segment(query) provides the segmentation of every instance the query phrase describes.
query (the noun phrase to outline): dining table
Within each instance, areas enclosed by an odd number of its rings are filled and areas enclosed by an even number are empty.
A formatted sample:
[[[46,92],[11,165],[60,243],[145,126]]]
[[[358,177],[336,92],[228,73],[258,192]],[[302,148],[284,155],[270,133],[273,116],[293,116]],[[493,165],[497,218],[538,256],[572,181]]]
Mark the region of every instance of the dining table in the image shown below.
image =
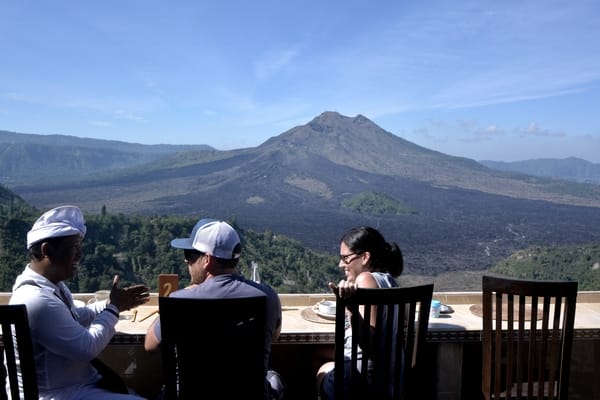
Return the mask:
[[[335,323],[335,316],[321,314],[317,307],[317,303],[311,304],[285,305],[285,302],[282,306],[282,327],[278,343],[310,344],[315,343],[334,343]],[[450,304],[442,303],[450,309],[440,314],[437,318],[429,317],[428,342],[435,342],[472,341],[481,342],[482,323],[480,302],[476,300],[471,302]],[[143,342],[147,329],[155,319],[159,317],[158,304],[142,305],[130,311],[121,312],[116,328],[117,334],[113,339],[113,343],[135,343]],[[575,330],[574,335],[575,339],[600,339],[600,302],[578,302],[574,326]]]
[[[324,315],[319,312],[315,305],[307,305],[282,306],[282,324],[281,333],[277,343],[311,344],[316,343],[334,343],[335,319],[334,315]],[[115,328],[117,333],[113,338],[111,344],[143,343],[146,332],[155,319],[159,317],[158,304],[141,305],[134,309],[122,312]]]
[[[481,293],[464,293],[434,293],[434,298],[439,300],[446,309],[437,318],[431,317],[427,334],[429,371],[435,382],[432,386],[430,399],[460,399],[476,394],[479,389],[478,381],[481,371],[481,336],[482,332]],[[282,306],[282,329],[278,340],[272,344],[271,365],[282,374],[296,394],[297,398],[312,396],[314,375],[319,366],[333,354],[335,330],[335,317],[331,315],[319,315],[318,302],[333,297],[323,294],[299,295],[285,295],[280,295]],[[144,376],[144,386],[160,381],[160,356],[143,351],[143,343],[147,329],[159,315],[157,302],[156,298],[148,304],[122,313],[116,327],[117,332],[108,348],[103,354],[112,365],[116,365],[122,375],[131,379],[132,384],[139,385],[138,376]],[[600,355],[600,292],[587,293],[579,293],[575,323],[572,374],[573,390],[582,390],[586,397],[600,395],[599,380],[589,377],[589,369],[594,368],[597,358],[591,357]]]
[[[436,318],[430,318],[427,336],[427,363],[433,382],[429,390],[431,395],[422,397],[440,400],[456,400],[473,396],[479,391],[481,371],[481,345],[482,321],[480,309],[482,293],[474,292],[434,293],[434,298],[449,308]],[[330,315],[319,315],[318,303],[323,300],[335,300],[330,294],[281,294],[282,312],[282,323],[281,336],[272,344],[271,361],[272,367],[281,373],[290,390],[289,400],[315,397],[314,376],[318,367],[332,356],[334,347],[335,317]],[[115,334],[107,348],[100,354],[100,358],[121,375],[129,386],[148,398],[155,398],[162,384],[162,365],[160,353],[145,352],[143,345],[147,330],[155,319],[159,318],[157,294],[152,294],[149,302],[132,310],[121,312]],[[571,370],[571,397],[585,399],[600,398],[600,381],[596,366],[600,353],[600,292],[582,292],[578,292]],[[86,303],[94,295],[84,294],[74,296]],[[10,294],[6,294],[2,299],[8,300]]]

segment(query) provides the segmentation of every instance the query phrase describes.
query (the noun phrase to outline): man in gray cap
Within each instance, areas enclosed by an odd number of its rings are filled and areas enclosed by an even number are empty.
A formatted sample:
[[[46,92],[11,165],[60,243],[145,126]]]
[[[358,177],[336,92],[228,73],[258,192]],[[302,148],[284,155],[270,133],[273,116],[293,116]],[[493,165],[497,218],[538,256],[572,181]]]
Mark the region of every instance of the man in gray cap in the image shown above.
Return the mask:
[[[191,278],[191,286],[171,293],[169,297],[190,298],[234,298],[266,296],[267,304],[267,309],[265,333],[265,348],[266,352],[265,363],[266,378],[271,388],[271,398],[279,398],[283,390],[282,384],[277,374],[271,370],[267,370],[272,341],[277,340],[281,328],[282,314],[280,301],[278,295],[270,286],[249,280],[238,274],[236,269],[241,253],[241,245],[239,236],[235,229],[225,222],[207,219],[201,219],[194,227],[189,238],[171,240],[171,246],[185,250],[184,254]],[[157,318],[147,331],[145,342],[146,351],[157,351],[160,345],[161,337],[160,319]]]
[[[115,276],[109,300],[97,302],[83,307],[75,307],[71,294],[64,281],[75,276],[81,257],[81,242],[87,230],[80,208],[73,206],[61,206],[48,211],[38,218],[27,235],[27,246],[30,256],[30,262],[16,279],[9,304],[26,304],[32,339],[40,399],[72,399],[76,398],[95,399],[141,399],[137,396],[126,394],[128,388],[121,388],[122,394],[112,391],[107,376],[102,376],[91,363],[108,344],[115,333],[115,326],[119,319],[119,313],[147,302],[149,298],[148,288],[142,284],[123,289],[118,287],[119,277]]]

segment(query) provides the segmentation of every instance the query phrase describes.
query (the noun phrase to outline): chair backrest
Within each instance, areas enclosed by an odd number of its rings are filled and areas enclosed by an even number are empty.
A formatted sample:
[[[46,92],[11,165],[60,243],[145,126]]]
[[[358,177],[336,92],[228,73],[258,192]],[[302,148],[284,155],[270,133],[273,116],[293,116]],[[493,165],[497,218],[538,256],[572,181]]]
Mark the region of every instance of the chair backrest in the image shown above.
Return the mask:
[[[514,397],[530,399],[567,399],[578,282],[556,281],[530,281],[498,276],[483,276],[482,281],[483,303],[483,349],[482,388],[485,399],[508,397]]]
[[[266,297],[258,297],[223,299],[187,299],[167,297],[158,297],[162,339],[161,349],[167,399],[211,399],[234,398],[263,399],[265,391],[265,341]]]
[[[335,355],[334,385],[335,399],[354,398],[403,399],[411,398],[411,393],[418,393],[419,378],[418,367],[425,343],[428,326],[430,307],[433,291],[433,284],[413,287],[372,289],[359,289],[349,298],[342,300],[336,290]],[[350,361],[345,361],[344,351],[346,322],[346,308],[356,311],[352,313],[352,345]],[[363,310],[364,316],[360,315],[359,309]]]
[[[26,307],[23,303],[16,305],[0,305],[0,322],[2,330],[2,338],[6,371],[3,370],[3,377],[7,378],[9,388],[12,399],[38,400],[38,392],[37,379],[30,331]],[[21,386],[23,393],[23,398],[20,394],[19,386]],[[6,396],[4,388],[0,391]],[[4,386],[4,379],[2,383]]]

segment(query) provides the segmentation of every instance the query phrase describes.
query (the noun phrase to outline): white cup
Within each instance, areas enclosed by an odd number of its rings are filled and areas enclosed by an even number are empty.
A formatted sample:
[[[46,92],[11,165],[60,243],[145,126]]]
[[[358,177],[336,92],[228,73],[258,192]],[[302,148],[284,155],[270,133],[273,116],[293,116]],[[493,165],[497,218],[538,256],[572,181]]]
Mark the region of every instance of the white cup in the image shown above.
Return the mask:
[[[330,315],[335,315],[336,313],[336,302],[332,301],[322,301],[318,303],[318,308],[320,313]]]
[[[88,301],[88,304],[109,299],[110,295],[110,290],[99,290],[95,292],[94,293],[94,297]]]

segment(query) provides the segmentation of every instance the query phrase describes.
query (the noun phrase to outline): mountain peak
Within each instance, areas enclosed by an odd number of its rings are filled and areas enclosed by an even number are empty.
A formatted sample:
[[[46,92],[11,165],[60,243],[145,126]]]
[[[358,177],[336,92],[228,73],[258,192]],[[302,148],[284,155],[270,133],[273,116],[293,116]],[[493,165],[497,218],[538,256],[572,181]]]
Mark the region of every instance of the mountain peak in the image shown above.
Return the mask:
[[[363,146],[379,140],[381,136],[391,135],[364,116],[360,115],[349,117],[333,111],[325,111],[306,124],[297,126],[265,142],[262,147],[284,149],[293,148],[297,149],[302,148],[314,154],[320,154],[328,157],[332,156],[332,152],[352,153],[359,150]]]
[[[348,117],[334,111],[327,111],[322,113],[309,122],[307,125],[317,131],[332,130],[338,127],[345,126],[370,124],[376,128],[376,124],[364,116],[360,114],[354,117]]]
[[[297,145],[312,147],[316,151],[323,145],[341,141],[348,145],[362,146],[367,142],[372,142],[376,137],[392,135],[361,114],[354,117],[348,117],[334,111],[327,111],[322,113],[304,125],[297,126],[276,137],[272,138],[264,144],[280,146]]]
[[[297,126],[277,136],[273,137],[263,144],[263,147],[276,148],[302,147],[313,153],[335,158],[334,153],[344,154],[343,158],[350,154],[354,154],[353,158],[360,155],[368,158],[379,159],[384,151],[387,155],[393,147],[396,156],[408,152],[415,152],[420,153],[427,150],[388,132],[363,115],[359,114],[354,117],[348,117],[334,111],[325,111],[306,124]]]
[[[335,111],[325,111],[313,119],[311,122],[320,123],[327,123],[328,121],[340,118],[348,118]]]

